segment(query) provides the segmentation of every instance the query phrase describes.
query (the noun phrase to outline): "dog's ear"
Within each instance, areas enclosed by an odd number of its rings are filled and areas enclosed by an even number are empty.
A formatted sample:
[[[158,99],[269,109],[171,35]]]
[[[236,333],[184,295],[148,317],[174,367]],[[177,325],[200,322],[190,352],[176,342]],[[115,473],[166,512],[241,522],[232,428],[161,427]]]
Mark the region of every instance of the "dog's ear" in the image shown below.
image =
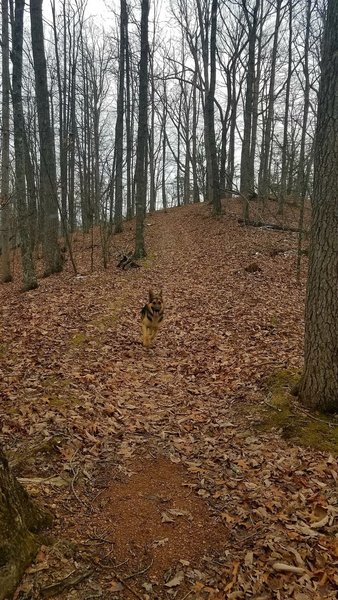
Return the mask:
[[[149,301],[152,302],[154,298],[154,294],[152,290],[150,288],[149,293]]]
[[[159,292],[159,296],[162,301],[163,297],[162,290],[163,292],[162,287]]]

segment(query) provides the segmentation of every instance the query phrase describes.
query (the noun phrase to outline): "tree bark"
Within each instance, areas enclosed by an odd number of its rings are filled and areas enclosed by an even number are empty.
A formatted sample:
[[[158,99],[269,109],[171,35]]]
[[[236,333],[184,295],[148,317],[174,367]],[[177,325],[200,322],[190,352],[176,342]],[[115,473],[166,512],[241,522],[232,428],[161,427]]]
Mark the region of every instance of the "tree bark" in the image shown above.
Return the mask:
[[[336,0],[328,0],[328,4],[322,51],[322,70],[319,94],[318,117],[315,144],[313,204],[313,217],[307,290],[305,325],[305,363],[299,391],[300,398],[307,406],[327,412],[336,412],[338,408],[338,220],[337,201],[338,179],[338,32],[338,5]]]
[[[115,189],[115,233],[120,233],[123,229],[122,221],[123,211],[123,152],[124,96],[125,62],[126,45],[125,41],[126,19],[127,15],[126,4],[125,0],[120,0],[120,37],[119,60],[119,78],[117,104],[117,114],[115,132],[116,164]]]
[[[8,0],[2,0],[2,103],[2,124],[1,147],[1,205],[0,209],[1,215],[1,264],[2,268],[1,277],[1,282],[6,283],[12,281],[12,277],[10,265],[10,249],[9,245],[10,223],[9,177],[9,168],[10,160],[9,150],[10,134],[9,136],[10,116],[9,100],[10,92],[9,53]]]
[[[288,17],[288,31],[289,35],[288,44],[288,68],[287,75],[285,96],[284,119],[282,155],[281,178],[281,183],[280,196],[278,204],[278,214],[283,215],[287,186],[287,171],[288,165],[287,154],[289,145],[288,142],[288,133],[289,115],[290,99],[292,68],[292,53],[293,19],[292,0],[288,0],[288,8],[289,12]]]
[[[49,102],[47,80],[47,71],[44,44],[44,39],[42,13],[42,0],[30,0],[31,35],[34,65],[36,98],[38,115],[40,150],[40,197],[44,212],[43,248],[45,268],[45,275],[61,272],[63,264],[58,239],[58,230],[59,224],[56,175],[56,164],[54,146],[54,138],[50,118]]]
[[[212,0],[210,16],[208,5],[204,6],[208,10],[208,14],[203,14],[202,5],[200,0],[196,0],[202,50],[204,77],[205,94],[204,107],[204,124],[207,170],[208,201],[212,203],[213,209],[213,213],[217,215],[221,213],[221,206],[219,184],[219,174],[216,143],[215,130],[214,104],[215,98],[216,70],[216,35],[218,4],[218,0]],[[210,48],[209,45],[209,21],[211,25],[210,30]],[[210,75],[209,72],[209,62],[210,64]]]
[[[132,148],[133,142],[131,118],[132,109],[131,104],[131,73],[129,40],[128,23],[128,12],[126,16],[125,37],[125,44],[126,54],[125,58],[126,92],[126,109],[125,113],[126,125],[126,173],[127,179],[126,183],[127,187],[127,212],[126,217],[128,221],[134,216],[132,192]]]
[[[136,224],[135,247],[135,258],[141,258],[146,256],[144,237],[144,223],[146,203],[147,177],[146,160],[146,156],[148,133],[147,111],[148,99],[148,56],[149,52],[148,41],[148,28],[149,0],[142,0],[141,11],[141,51],[140,64],[139,87],[139,110],[136,163],[135,173],[136,193]]]
[[[256,0],[255,5],[252,11],[252,16],[250,14],[245,0],[242,0],[243,7],[248,29],[248,59],[246,81],[246,88],[244,114],[244,127],[242,148],[241,155],[241,163],[240,186],[241,192],[244,198],[243,211],[243,219],[249,221],[249,208],[248,197],[254,190],[254,166],[252,162],[253,155],[252,150],[252,133],[254,98],[255,70],[255,56],[258,14],[260,4],[260,0]]]
[[[15,192],[17,207],[19,226],[23,279],[23,289],[26,290],[34,289],[38,286],[33,259],[27,207],[25,174],[24,121],[22,98],[22,63],[23,41],[23,21],[25,0],[16,0],[15,5],[15,16],[13,26],[12,63],[13,61],[12,86],[13,114],[14,128],[15,168]]]
[[[35,534],[51,522],[52,517],[33,504],[27,493],[10,471],[6,458],[0,447],[0,600],[3,600],[12,596],[26,568],[35,556],[39,543]]]
[[[272,51],[271,56],[271,67],[269,88],[267,113],[265,127],[263,138],[261,162],[261,178],[259,186],[259,195],[265,199],[269,196],[271,179],[271,173],[269,168],[273,136],[273,121],[274,113],[275,91],[276,68],[279,30],[281,21],[281,10],[282,0],[277,0],[276,5],[276,17]]]

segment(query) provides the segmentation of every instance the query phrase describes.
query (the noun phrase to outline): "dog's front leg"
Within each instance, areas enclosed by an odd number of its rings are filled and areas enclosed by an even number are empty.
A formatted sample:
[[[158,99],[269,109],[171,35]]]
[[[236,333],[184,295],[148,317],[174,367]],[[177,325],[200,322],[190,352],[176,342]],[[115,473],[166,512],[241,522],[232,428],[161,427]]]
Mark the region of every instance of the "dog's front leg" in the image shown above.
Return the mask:
[[[143,345],[148,348],[150,345],[151,340],[150,337],[150,332],[149,328],[144,325],[143,325],[142,329],[143,337]]]

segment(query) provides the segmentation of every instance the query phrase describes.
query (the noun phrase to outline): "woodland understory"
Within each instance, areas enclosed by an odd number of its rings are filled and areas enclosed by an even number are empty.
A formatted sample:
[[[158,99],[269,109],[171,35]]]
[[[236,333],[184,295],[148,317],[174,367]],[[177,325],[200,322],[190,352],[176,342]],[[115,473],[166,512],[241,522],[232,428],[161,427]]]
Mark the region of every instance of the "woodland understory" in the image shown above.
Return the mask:
[[[304,302],[307,258],[303,257],[299,284],[296,277],[297,233],[240,225],[241,206],[238,200],[224,200],[223,215],[215,219],[208,204],[187,206],[147,216],[145,226],[147,257],[139,262],[140,268],[123,271],[116,267],[118,254],[133,248],[134,222],[126,222],[124,232],[112,237],[108,269],[102,269],[99,232],[94,232],[94,263],[91,271],[91,237],[76,231],[72,241],[79,274],[75,277],[68,258],[63,273],[40,279],[38,289],[20,293],[19,250],[11,258],[16,276],[14,282],[1,286],[0,442],[16,475],[33,498],[55,516],[52,527],[42,536],[40,550],[16,592],[15,599],[56,598],[60,600],[118,599],[261,600],[328,600],[336,598],[338,554],[337,444],[323,451],[299,439],[291,427],[297,417],[322,425],[322,441],[337,433],[337,419],[308,414],[289,393],[302,367]],[[142,348],[139,315],[150,288],[164,287],[165,321],[152,350]],[[263,426],[283,410],[276,402],[274,382],[283,382],[278,386],[291,407],[287,423]],[[289,225],[298,227],[290,208]],[[271,213],[278,208],[271,202]]]

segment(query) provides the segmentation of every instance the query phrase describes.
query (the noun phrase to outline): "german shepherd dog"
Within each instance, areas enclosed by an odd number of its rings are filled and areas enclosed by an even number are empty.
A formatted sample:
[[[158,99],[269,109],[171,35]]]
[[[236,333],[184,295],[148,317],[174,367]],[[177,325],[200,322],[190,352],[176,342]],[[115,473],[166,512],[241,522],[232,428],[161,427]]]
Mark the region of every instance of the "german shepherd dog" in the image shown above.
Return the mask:
[[[162,296],[162,290],[156,295],[151,289],[149,292],[149,302],[142,308],[141,313],[143,344],[147,348],[151,346],[160,325],[163,319],[164,312],[164,308]]]

